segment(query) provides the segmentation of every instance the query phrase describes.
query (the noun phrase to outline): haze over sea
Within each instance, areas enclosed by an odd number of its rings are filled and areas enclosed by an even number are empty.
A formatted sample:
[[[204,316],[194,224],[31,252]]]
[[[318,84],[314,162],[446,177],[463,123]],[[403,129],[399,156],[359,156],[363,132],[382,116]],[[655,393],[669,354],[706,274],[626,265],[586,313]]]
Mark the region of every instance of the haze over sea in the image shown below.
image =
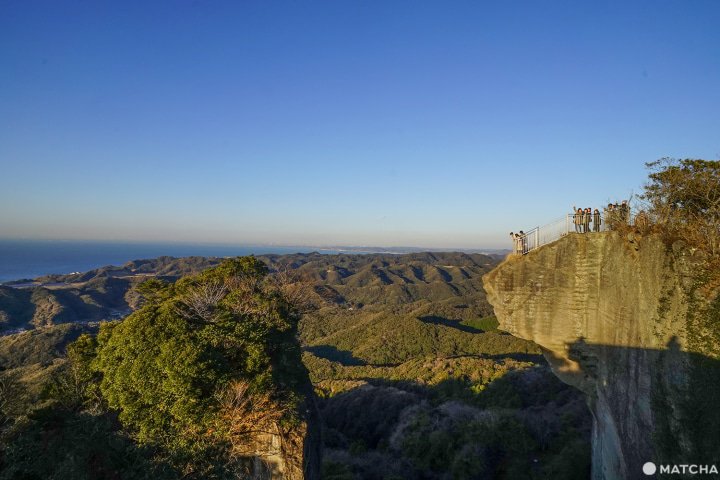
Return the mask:
[[[37,277],[48,274],[64,274],[79,271],[85,271],[108,265],[121,265],[131,260],[153,258],[164,256],[184,257],[189,256],[216,256],[220,257],[255,254],[282,254],[304,252],[310,252],[317,249],[310,247],[227,245],[153,243],[145,243],[82,241],[0,240],[0,282]],[[333,250],[323,250],[322,253],[338,253]]]

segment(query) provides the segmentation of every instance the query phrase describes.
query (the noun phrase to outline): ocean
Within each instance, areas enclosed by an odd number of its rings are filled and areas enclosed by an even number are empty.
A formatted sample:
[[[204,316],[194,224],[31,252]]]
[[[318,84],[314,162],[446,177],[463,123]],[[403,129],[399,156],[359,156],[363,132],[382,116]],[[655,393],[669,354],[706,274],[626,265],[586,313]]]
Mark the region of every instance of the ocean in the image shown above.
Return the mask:
[[[242,246],[142,243],[103,242],[93,241],[30,241],[0,240],[0,283],[15,280],[33,278],[48,274],[64,274],[74,272],[82,272],[108,265],[121,265],[132,260],[154,258],[161,256],[183,257],[188,256],[214,256],[219,257],[245,255],[308,253],[315,250],[311,247]],[[337,253],[337,251],[325,250],[321,253]]]

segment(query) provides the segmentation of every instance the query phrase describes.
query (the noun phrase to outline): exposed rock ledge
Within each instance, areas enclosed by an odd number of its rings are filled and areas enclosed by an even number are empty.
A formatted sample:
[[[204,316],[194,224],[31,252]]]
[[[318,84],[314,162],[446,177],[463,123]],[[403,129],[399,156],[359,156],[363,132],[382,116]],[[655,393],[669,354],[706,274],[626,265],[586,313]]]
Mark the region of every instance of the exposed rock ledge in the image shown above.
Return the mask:
[[[266,432],[259,433],[252,438],[245,447],[247,457],[250,461],[248,480],[320,480],[321,456],[320,420],[311,385],[309,381],[301,388],[306,399],[300,407],[300,414],[301,420],[294,425],[286,428],[276,424],[268,427]]]
[[[558,377],[585,392],[594,417],[592,459],[593,479],[643,478],[642,465],[648,461],[661,462],[658,438],[669,438],[679,450],[691,450],[691,444],[679,418],[678,405],[687,394],[689,354],[685,352],[688,302],[683,288],[690,281],[695,262],[701,261],[682,246],[670,252],[657,236],[642,239],[622,237],[615,232],[586,235],[573,234],[521,257],[510,257],[484,277],[484,285],[502,329],[540,344]]]

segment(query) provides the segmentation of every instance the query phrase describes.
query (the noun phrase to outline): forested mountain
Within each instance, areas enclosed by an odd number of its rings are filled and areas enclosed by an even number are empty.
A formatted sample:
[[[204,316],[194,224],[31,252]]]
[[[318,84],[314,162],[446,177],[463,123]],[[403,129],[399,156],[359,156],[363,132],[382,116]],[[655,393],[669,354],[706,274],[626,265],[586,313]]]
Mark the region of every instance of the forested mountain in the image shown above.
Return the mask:
[[[267,264],[271,272],[292,271],[296,278],[312,283],[324,300],[330,303],[361,306],[368,303],[388,305],[398,305],[421,299],[435,301],[473,292],[484,295],[479,279],[497,261],[485,255],[456,253],[418,253],[402,255],[327,255],[312,253],[304,254],[260,256],[256,258]],[[152,277],[172,281],[184,275],[196,273],[220,263],[221,258],[190,257],[180,258],[160,257],[156,259],[131,261],[120,267],[108,266],[82,273],[39,277],[32,283],[23,283],[23,289],[10,284],[0,287],[0,332],[68,322],[83,322],[114,319],[124,315],[138,307],[137,298],[132,287]]]
[[[4,367],[0,377],[0,423],[3,440],[0,456],[0,478],[261,478],[276,470],[297,478],[307,473],[309,478],[317,478],[320,466],[319,423],[311,386],[296,337],[298,312],[288,300],[287,285],[276,283],[267,276],[267,266],[253,257],[238,257],[172,283],[152,279],[138,287],[143,306],[121,321],[101,323],[98,334],[84,334],[67,344],[83,327],[65,324],[4,337],[0,350]],[[56,359],[48,351],[67,354]]]
[[[269,268],[268,282],[288,287],[288,296],[302,313],[298,326],[299,347],[315,391],[323,436],[323,478],[383,479],[510,478],[560,478],[581,478],[588,475],[590,417],[581,395],[552,376],[535,344],[498,331],[480,279],[497,264],[495,259],[481,254],[433,253],[399,255],[317,254],[273,255],[257,257]],[[26,288],[2,287],[0,305],[6,328],[27,328],[26,332],[0,337],[0,377],[15,400],[3,406],[8,425],[21,425],[47,404],[49,387],[73,364],[64,357],[67,344],[82,333],[98,331],[98,322],[134,311],[132,319],[153,305],[147,290],[158,280],[172,286],[179,278],[220,264],[222,259],[161,257],[69,276],[54,276],[37,279],[42,285]],[[177,466],[146,450],[135,429],[109,424],[103,427],[124,452],[156,475],[174,478]],[[73,435],[85,431],[87,418],[72,416]],[[15,443],[29,440],[7,426],[5,431]],[[124,320],[124,336],[142,323]],[[122,405],[110,402],[111,411],[124,411]],[[78,478],[90,478],[91,466]]]

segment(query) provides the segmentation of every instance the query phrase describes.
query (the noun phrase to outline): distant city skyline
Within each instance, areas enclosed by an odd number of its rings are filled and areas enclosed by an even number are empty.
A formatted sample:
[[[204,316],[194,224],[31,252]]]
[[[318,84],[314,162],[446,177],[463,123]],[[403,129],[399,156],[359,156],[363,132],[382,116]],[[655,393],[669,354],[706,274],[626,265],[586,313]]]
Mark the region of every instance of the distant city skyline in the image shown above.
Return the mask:
[[[308,4],[285,2],[4,2],[0,13],[0,238],[133,241],[259,245],[460,248],[507,248],[507,233],[543,224],[568,213],[573,205],[598,207],[640,192],[647,175],[643,163],[664,157],[720,159],[720,2],[709,1],[571,2],[315,2]]]

